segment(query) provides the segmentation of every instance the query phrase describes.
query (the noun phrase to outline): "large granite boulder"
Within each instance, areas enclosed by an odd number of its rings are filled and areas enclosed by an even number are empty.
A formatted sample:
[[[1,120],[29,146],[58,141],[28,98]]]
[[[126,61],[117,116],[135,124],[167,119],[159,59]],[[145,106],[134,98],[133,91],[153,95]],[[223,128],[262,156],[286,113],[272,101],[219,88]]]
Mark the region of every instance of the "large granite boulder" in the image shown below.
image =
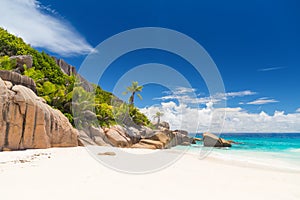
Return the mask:
[[[104,141],[109,143],[113,146],[118,147],[130,147],[132,144],[130,137],[129,138],[124,128],[119,125],[115,125],[117,126],[112,126],[110,129],[106,130],[105,134],[105,138]]]
[[[163,145],[163,147],[166,147],[170,141],[170,137],[166,135],[168,134],[165,133],[160,131],[158,132],[157,132],[152,136],[147,139],[149,139],[161,142]]]
[[[0,70],[0,77],[3,81],[7,81],[11,82],[14,85],[22,85],[32,90],[33,92],[37,93],[36,86],[34,80],[26,76],[23,76],[18,73],[11,71],[4,70]]]
[[[155,133],[155,131],[148,127],[144,126],[143,125],[140,129],[141,137],[144,138],[148,138],[154,135]]]
[[[135,127],[126,127],[128,126],[124,127],[128,136],[131,140],[133,144],[138,143],[142,138],[141,131]]]
[[[38,148],[61,147],[70,147],[78,145],[78,134],[77,130],[73,128],[66,117],[58,110],[56,110],[47,105],[43,99],[39,97],[31,90],[21,85],[15,85],[10,89],[0,77],[0,150],[4,148],[14,150]]]
[[[151,145],[155,146],[156,149],[162,149],[164,148],[164,144],[162,142],[154,140],[148,139],[143,139],[138,143],[144,144]]]
[[[104,139],[105,138],[103,138],[99,136],[95,136],[94,135],[93,140],[98,146],[111,146],[111,145],[107,143]]]
[[[77,131],[79,132],[78,139],[78,145],[81,146],[93,145],[97,145],[95,141],[85,132],[83,130],[79,130],[81,131]]]
[[[100,127],[89,126],[88,128],[79,131],[79,140],[80,146],[92,145],[105,146],[112,146],[107,142],[105,140],[106,138],[104,130]]]
[[[165,147],[170,148],[179,145],[185,145],[185,146],[189,145],[193,143],[193,138],[189,137],[186,131],[180,131],[176,130],[174,131],[168,130],[170,131],[166,131],[162,132],[164,133],[169,137],[169,141],[167,146]]]
[[[220,138],[217,136],[211,133],[206,133],[208,132],[204,133],[203,134],[203,142],[204,146],[209,147],[232,147],[231,142],[228,141],[224,139]]]
[[[90,126],[89,129],[89,133],[90,137],[99,137],[104,138],[105,136],[104,130],[100,127],[98,127]]]

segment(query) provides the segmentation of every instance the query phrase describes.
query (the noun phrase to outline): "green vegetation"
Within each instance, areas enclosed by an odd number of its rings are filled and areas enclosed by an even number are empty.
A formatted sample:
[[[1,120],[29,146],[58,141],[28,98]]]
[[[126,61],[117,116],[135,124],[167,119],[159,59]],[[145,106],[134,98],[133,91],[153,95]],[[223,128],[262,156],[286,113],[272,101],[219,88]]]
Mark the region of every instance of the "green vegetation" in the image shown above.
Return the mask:
[[[15,67],[13,66],[16,66],[16,61],[14,60],[12,60],[8,57],[10,56],[2,56],[4,57],[0,57],[0,69],[5,70],[11,70]]]
[[[54,108],[59,109],[69,120],[73,125],[84,126],[85,121],[83,113],[90,111],[95,113],[97,121],[89,121],[89,124],[99,124],[102,126],[108,126],[117,123],[115,118],[119,116],[124,115],[124,111],[128,111],[130,117],[136,124],[143,125],[149,125],[150,122],[145,115],[140,112],[137,108],[133,106],[135,93],[142,91],[142,86],[138,86],[138,82],[133,82],[131,86],[127,88],[128,92],[132,93],[129,101],[129,105],[116,98],[112,93],[102,90],[98,85],[93,85],[94,89],[93,93],[85,91],[81,85],[81,84],[74,75],[69,76],[62,72],[61,68],[58,66],[53,58],[44,52],[40,52],[36,50],[29,45],[25,43],[22,39],[10,34],[4,29],[0,28],[0,70],[13,70],[16,66],[16,60],[8,58],[11,56],[20,55],[31,55],[33,59],[33,65],[31,69],[24,65],[25,70],[22,74],[31,78],[36,82],[37,88],[37,95],[44,98],[48,104]],[[72,98],[75,99],[72,106]],[[141,98],[140,94],[137,95]]]

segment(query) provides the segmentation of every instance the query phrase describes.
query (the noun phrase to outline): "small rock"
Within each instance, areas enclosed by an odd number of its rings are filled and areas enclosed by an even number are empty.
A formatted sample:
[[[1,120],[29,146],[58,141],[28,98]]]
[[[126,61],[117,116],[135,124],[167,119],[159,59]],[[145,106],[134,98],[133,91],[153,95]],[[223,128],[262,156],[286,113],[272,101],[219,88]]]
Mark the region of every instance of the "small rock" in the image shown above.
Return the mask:
[[[111,156],[115,156],[117,154],[114,152],[106,152],[102,153],[98,153],[98,155],[102,155]]]
[[[190,146],[190,142],[184,142],[179,145],[186,146]]]

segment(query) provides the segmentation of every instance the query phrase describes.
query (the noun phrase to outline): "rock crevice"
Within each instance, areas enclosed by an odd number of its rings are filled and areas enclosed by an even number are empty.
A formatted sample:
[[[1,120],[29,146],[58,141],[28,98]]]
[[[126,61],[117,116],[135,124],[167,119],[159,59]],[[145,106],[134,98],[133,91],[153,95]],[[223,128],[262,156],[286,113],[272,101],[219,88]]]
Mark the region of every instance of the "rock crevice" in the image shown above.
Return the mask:
[[[24,76],[16,72],[4,70],[0,70],[0,77],[3,81],[7,81],[11,83],[13,85],[22,85],[30,89],[34,92],[37,93],[36,84],[33,79],[30,78],[26,76]]]

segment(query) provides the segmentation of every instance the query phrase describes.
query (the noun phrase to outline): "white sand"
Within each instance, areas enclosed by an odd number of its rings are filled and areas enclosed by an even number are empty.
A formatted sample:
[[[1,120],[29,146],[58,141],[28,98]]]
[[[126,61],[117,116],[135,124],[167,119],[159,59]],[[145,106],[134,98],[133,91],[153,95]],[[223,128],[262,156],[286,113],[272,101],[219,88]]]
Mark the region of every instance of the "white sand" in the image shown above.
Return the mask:
[[[6,200],[22,199],[29,200],[73,200],[77,199],[86,200],[114,199],[165,200],[190,199],[210,199],[277,200],[281,199],[283,200],[300,199],[300,173],[295,173],[280,171],[262,169],[255,167],[249,167],[234,165],[232,163],[219,161],[212,159],[199,160],[194,156],[187,154],[174,164],[167,168],[152,174],[136,175],[125,174],[109,169],[102,165],[89,155],[83,146],[74,148],[58,148],[43,150],[34,150],[18,152],[0,152],[0,195],[1,199]],[[112,156],[111,159],[116,159],[118,156]]]

